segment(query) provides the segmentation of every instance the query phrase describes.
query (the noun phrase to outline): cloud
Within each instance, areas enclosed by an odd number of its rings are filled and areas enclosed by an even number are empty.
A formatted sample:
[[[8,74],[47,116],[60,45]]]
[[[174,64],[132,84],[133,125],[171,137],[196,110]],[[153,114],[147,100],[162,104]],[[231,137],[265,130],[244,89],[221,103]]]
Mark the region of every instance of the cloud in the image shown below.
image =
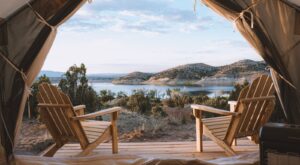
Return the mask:
[[[214,22],[213,18],[209,16],[200,17],[194,12],[192,8],[189,10],[172,7],[174,0],[102,0],[98,0],[90,4],[85,6],[81,9],[78,12],[74,17],[63,26],[64,30],[78,31],[95,30],[101,30],[121,32],[132,32],[153,33],[157,33],[161,34],[166,33],[169,31],[179,31],[183,32],[196,31],[200,31],[208,29]]]

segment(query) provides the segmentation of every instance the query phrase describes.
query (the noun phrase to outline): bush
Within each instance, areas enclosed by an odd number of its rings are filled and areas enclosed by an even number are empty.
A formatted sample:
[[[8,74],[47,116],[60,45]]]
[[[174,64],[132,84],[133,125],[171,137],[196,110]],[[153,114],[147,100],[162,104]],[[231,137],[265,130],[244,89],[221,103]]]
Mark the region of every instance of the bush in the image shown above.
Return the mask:
[[[164,100],[163,101],[163,105],[170,107],[175,107],[175,101],[174,103],[173,99],[169,98]]]
[[[151,112],[154,117],[166,117],[167,115],[163,109],[160,105],[156,105],[152,107]]]
[[[109,90],[101,90],[100,92],[99,99],[101,104],[105,104],[105,103],[114,99],[115,93],[114,93]]]
[[[121,91],[117,93],[116,98],[121,99],[119,98],[124,98],[128,97],[127,94]]]
[[[215,97],[217,98],[212,98],[203,102],[204,105],[210,106],[221,109],[228,109],[229,107],[228,102],[228,98],[224,97]]]
[[[230,92],[229,99],[230,100],[237,100],[242,89],[246,87],[246,86],[250,84],[248,83],[250,82],[246,81],[242,84],[235,84],[234,89],[234,90]]]
[[[124,97],[120,98],[117,98],[117,102],[116,105],[119,106],[126,107],[127,105],[128,100],[129,102],[129,97]]]
[[[193,99],[193,103],[196,104],[204,104],[202,103],[210,99],[207,95],[201,94],[202,95],[195,96],[191,99]]]
[[[130,96],[128,101],[127,104],[128,108],[133,112],[137,112],[143,114],[150,114],[151,108],[152,108],[150,100],[146,95],[145,91],[141,90],[134,90],[132,95]]]
[[[193,101],[192,97],[187,95],[183,95],[179,93],[173,93],[170,98],[164,100],[163,104],[169,107],[179,107],[183,108],[185,104],[189,104],[193,103]]]

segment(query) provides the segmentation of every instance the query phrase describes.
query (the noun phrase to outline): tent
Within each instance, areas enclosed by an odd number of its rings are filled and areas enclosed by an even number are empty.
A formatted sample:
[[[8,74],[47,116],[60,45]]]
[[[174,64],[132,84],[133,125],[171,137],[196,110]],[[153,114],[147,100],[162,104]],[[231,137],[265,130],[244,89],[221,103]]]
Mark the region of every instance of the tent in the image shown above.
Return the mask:
[[[0,100],[0,163],[10,159],[13,155],[14,140],[17,135],[21,122],[26,100],[29,94],[29,89],[32,83],[39,72],[56,35],[57,27],[65,21],[83,5],[86,0],[0,0]],[[202,0],[202,2],[224,17],[233,22],[241,33],[258,52],[271,67],[273,77],[281,103],[284,109],[287,118],[290,123],[300,124],[300,96],[299,92],[300,86],[300,65],[297,65],[300,58],[300,0]]]

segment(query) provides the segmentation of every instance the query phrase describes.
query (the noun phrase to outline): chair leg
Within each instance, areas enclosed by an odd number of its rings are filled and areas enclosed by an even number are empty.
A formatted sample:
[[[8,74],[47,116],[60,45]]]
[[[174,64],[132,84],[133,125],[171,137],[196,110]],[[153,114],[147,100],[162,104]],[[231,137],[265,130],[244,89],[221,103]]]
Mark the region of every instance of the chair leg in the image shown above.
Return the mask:
[[[196,118],[196,148],[197,152],[203,152],[203,123],[201,121],[201,111],[194,111],[194,114]]]
[[[237,146],[237,139],[234,139],[233,141],[233,145],[236,146]]]
[[[113,113],[112,116],[112,123],[111,127],[112,141],[112,152],[113,154],[117,154],[118,152],[118,138],[117,125],[117,121],[118,113],[116,112],[117,113]]]
[[[224,143],[224,144],[219,145],[225,150],[225,152],[228,156],[232,156],[236,155],[235,151],[231,148],[232,147],[228,145]]]
[[[45,152],[40,155],[42,156],[49,157],[53,157],[58,150],[63,146],[60,145],[54,144],[48,148]]]
[[[113,154],[117,154],[118,152],[118,139],[117,130],[116,126],[111,126],[112,132],[112,152]]]

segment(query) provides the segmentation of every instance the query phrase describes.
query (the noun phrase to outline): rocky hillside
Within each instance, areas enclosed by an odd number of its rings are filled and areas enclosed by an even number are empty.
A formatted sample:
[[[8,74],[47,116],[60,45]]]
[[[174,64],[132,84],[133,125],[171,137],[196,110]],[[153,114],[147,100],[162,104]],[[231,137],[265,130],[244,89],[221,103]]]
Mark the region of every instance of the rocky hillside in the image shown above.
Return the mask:
[[[151,73],[135,72],[133,72],[129,74],[119,78],[113,80],[112,83],[117,84],[130,84],[134,85],[135,84],[141,84],[145,81],[149,79],[149,78],[154,75]]]
[[[242,81],[246,80],[250,81],[259,74],[266,74],[267,72],[265,69],[267,65],[261,61],[246,60],[242,60],[231,64],[223,66],[216,67],[201,63],[183,65],[173,68],[154,74],[135,72],[119,78],[113,81],[113,83],[120,84],[146,84],[169,85],[229,85],[237,81]]]
[[[215,74],[218,70],[217,68],[206,64],[200,63],[196,63],[194,64],[180,65],[180,66],[163,71],[158,73],[151,77],[151,79],[155,80],[163,78],[175,79],[182,80],[191,80],[200,79],[205,76],[211,76]]]
[[[265,62],[261,61],[246,60],[243,60],[236,62],[229,65],[222,66],[218,68],[219,71],[213,76],[216,77],[225,77],[236,78],[250,75],[254,73],[261,72],[263,73],[266,72],[265,69],[267,66]]]

